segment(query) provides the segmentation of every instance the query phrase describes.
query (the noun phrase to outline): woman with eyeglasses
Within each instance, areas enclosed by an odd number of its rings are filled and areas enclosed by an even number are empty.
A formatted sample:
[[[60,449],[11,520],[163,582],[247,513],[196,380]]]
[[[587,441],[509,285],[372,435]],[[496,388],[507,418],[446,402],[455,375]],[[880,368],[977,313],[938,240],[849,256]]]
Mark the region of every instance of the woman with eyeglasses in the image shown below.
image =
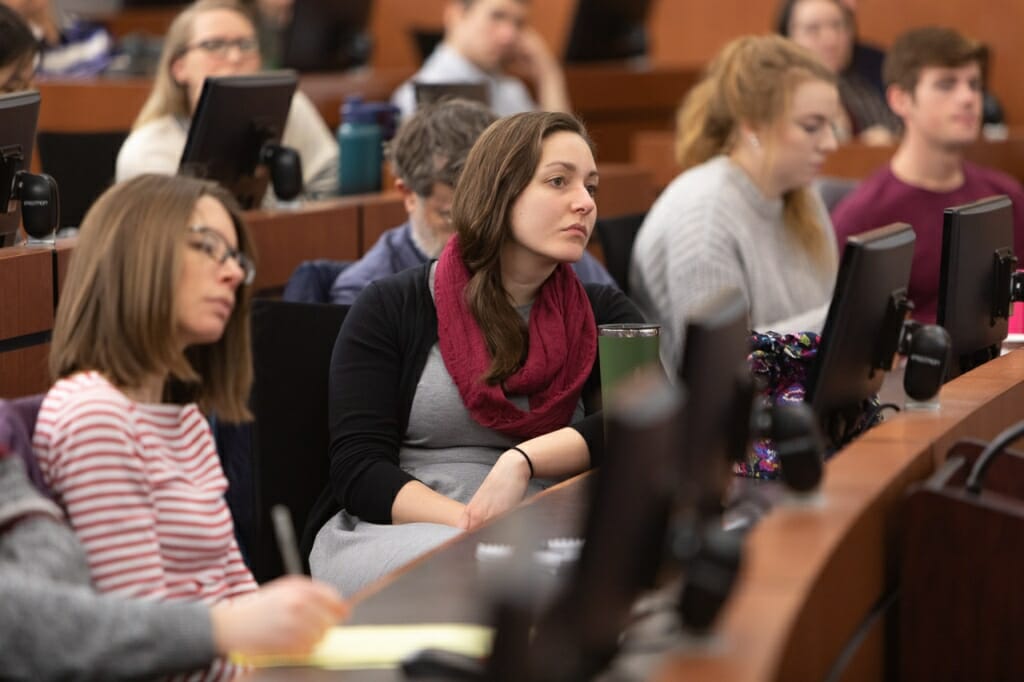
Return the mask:
[[[234,0],[197,0],[174,19],[167,33],[152,90],[118,155],[116,167],[116,180],[122,181],[143,173],[176,174],[187,138],[189,126],[206,77],[257,73],[262,67],[254,22],[246,9]],[[298,151],[302,162],[304,191],[307,196],[333,195],[337,191],[338,147],[334,137],[307,96],[298,90],[294,95],[281,143]]]
[[[664,364],[673,371],[682,358],[682,342],[687,316],[704,301],[728,289],[739,289],[747,299],[750,328],[783,332],[815,330],[823,324],[837,269],[836,244],[828,212],[811,186],[826,156],[837,146],[834,124],[841,111],[834,74],[807,50],[780,36],[748,36],[731,41],[710,63],[703,78],[688,94],[677,115],[676,159],[684,171],[669,184],[651,207],[636,237],[630,269],[631,294],[644,312],[662,324],[661,352]]]
[[[18,13],[0,2],[0,94],[8,94],[22,91],[30,88],[38,63],[40,46],[28,26]]]
[[[246,405],[252,377],[248,332],[249,287],[255,272],[248,233],[233,198],[212,183],[176,176],[145,175],[110,189],[99,198],[83,221],[55,321],[49,366],[56,381],[42,403],[32,443],[44,478],[84,548],[92,583],[101,593],[149,600],[216,604],[249,598],[258,589],[240,554],[224,495],[227,486],[206,418],[213,411],[226,422],[250,419]],[[308,613],[307,646],[343,613],[339,597],[321,590],[315,596],[318,606],[299,600]],[[231,667],[219,660],[211,670],[217,674]]]

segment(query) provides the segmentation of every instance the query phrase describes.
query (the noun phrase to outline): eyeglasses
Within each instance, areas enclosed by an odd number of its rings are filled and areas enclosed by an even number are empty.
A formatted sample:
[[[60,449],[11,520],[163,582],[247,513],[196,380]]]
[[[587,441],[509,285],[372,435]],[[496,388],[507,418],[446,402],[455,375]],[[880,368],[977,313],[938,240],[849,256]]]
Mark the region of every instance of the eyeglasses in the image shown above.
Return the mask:
[[[250,56],[256,52],[258,48],[258,42],[256,38],[252,37],[245,37],[236,39],[216,38],[212,38],[200,41],[183,49],[182,54],[193,49],[199,49],[214,57],[221,59],[226,59],[229,55],[232,48],[237,48],[240,54],[244,56]]]
[[[209,227],[198,225],[189,227],[189,237],[188,246],[193,249],[204,253],[221,266],[230,258],[234,260],[242,270],[244,274],[243,283],[249,285],[253,282],[255,275],[255,264],[248,256],[232,246],[226,241],[225,237],[215,230]]]

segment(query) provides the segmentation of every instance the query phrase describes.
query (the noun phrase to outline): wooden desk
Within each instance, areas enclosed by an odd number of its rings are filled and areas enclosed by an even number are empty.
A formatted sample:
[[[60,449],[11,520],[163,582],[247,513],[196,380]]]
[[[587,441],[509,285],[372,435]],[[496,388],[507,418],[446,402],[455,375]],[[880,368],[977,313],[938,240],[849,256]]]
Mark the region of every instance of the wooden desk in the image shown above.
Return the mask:
[[[680,171],[675,159],[674,146],[674,132],[649,130],[642,130],[632,136],[630,158],[631,162],[650,171],[655,185],[663,189]],[[846,178],[861,179],[887,164],[896,150],[895,146],[870,147],[855,142],[843,146],[828,156],[822,169],[822,175]],[[966,148],[965,157],[974,163],[998,169],[1024,183],[1024,131],[1012,131],[1008,139],[999,141],[979,140]]]
[[[7,398],[40,392],[48,386],[47,356],[49,347],[49,331],[53,328],[54,301],[54,252],[50,249],[18,246],[0,249],[0,291],[3,297],[2,313],[0,313],[0,397]]]
[[[358,205],[347,204],[332,200],[310,204],[296,210],[256,210],[247,212],[246,217],[255,245],[258,262],[254,291],[258,295],[279,294],[294,270],[302,261],[323,258],[339,260],[355,260],[361,255],[360,212]]]
[[[987,439],[1020,418],[1024,395],[1024,353],[1011,353],[955,380],[942,389],[940,411],[901,413],[863,436],[829,462],[820,497],[809,503],[783,502],[771,511],[748,535],[742,577],[716,628],[717,644],[705,651],[667,653],[653,680],[778,681],[824,679],[844,654],[849,656],[836,679],[882,680],[885,663],[884,618],[871,619],[876,602],[894,583],[898,553],[899,503],[907,485],[928,475],[955,439],[971,436]],[[519,523],[551,537],[575,531],[583,512],[583,483],[579,477],[539,496],[518,511],[481,530],[456,539],[401,571],[355,595],[354,623],[384,623],[448,621],[487,622],[474,553],[477,542],[506,538]],[[301,680],[401,680],[395,671],[338,672],[303,670]],[[264,671],[252,676],[255,681],[294,679],[285,671]],[[858,646],[849,643],[863,626],[865,636]]]

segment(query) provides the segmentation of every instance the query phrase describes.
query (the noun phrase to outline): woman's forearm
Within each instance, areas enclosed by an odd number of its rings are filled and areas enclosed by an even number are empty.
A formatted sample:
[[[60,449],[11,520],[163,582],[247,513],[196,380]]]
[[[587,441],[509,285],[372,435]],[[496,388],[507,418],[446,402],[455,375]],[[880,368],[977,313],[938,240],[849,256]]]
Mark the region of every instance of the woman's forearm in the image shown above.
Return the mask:
[[[413,480],[407,483],[400,489],[393,502],[391,512],[392,524],[420,522],[436,523],[453,526],[457,526],[462,515],[464,505],[441,494],[436,492],[421,482]]]

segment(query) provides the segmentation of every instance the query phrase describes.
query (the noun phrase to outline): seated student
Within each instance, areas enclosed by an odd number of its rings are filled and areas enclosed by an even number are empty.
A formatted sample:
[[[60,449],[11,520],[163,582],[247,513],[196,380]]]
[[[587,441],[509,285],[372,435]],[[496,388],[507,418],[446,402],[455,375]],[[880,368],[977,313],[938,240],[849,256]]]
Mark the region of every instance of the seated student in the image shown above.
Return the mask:
[[[306,654],[346,609],[332,588],[297,576],[278,580],[246,599],[220,602],[209,606],[196,602],[164,602],[97,594],[91,584],[89,567],[80,544],[64,521],[61,510],[31,487],[19,459],[0,448],[0,642],[0,668],[5,679],[42,680],[93,679],[139,679],[199,669],[230,653],[257,654]]]
[[[0,4],[0,93],[5,94],[22,91],[30,88],[34,77],[39,53],[39,44],[32,34],[28,26],[20,16],[6,5]]]
[[[912,225],[917,236],[908,294],[915,304],[915,318],[923,322],[935,321],[938,295],[944,209],[997,194],[1006,194],[1013,200],[1015,217],[1015,251],[1024,254],[1024,190],[1016,180],[998,171],[964,161],[963,149],[977,139],[981,127],[983,46],[948,28],[921,28],[906,33],[897,39],[887,55],[884,71],[890,105],[903,121],[904,135],[890,163],[867,178],[833,210],[832,216],[838,241],[843,245],[849,236],[900,220]]]
[[[32,443],[44,478],[83,545],[93,585],[101,592],[156,601],[198,601],[209,605],[252,594],[257,587],[238,550],[224,495],[227,486],[207,421],[208,413],[230,422],[248,419],[247,401],[252,377],[248,331],[249,288],[254,272],[250,238],[233,198],[215,184],[178,176],[145,175],[111,188],[98,199],[84,219],[56,316],[49,362],[56,381],[41,406]],[[217,661],[213,672],[230,668],[222,661]]]
[[[437,258],[453,233],[451,210],[454,188],[468,153],[477,138],[496,118],[484,105],[469,101],[453,100],[423,107],[402,125],[388,149],[395,177],[395,187],[402,193],[409,218],[407,222],[384,233],[362,258],[342,271],[331,288],[331,301],[349,306],[370,282]],[[601,264],[585,251],[583,257],[572,265],[582,282],[614,285],[614,281]]]
[[[77,17],[60,11],[51,0],[0,0],[4,4],[17,11],[29,25],[33,33],[41,45],[41,58],[38,68],[39,75],[57,77],[77,77],[98,75],[109,66],[115,53],[115,47],[112,37],[102,26],[84,21]]]
[[[681,357],[683,332],[688,313],[707,298],[730,287],[740,290],[748,301],[751,328],[784,332],[812,330],[822,325],[836,275],[836,250],[827,213],[810,185],[828,153],[837,147],[833,126],[840,107],[833,73],[805,49],[777,35],[735,39],[712,61],[702,81],[689,92],[678,114],[676,156],[684,172],[669,184],[652,207],[638,233],[632,256],[630,279],[632,295],[647,316],[662,323],[661,355],[667,368],[675,368]]]
[[[443,40],[411,79],[402,84],[392,96],[392,102],[400,108],[404,117],[411,115],[416,108],[413,83],[484,83],[488,85],[491,109],[500,116],[538,109],[549,111],[570,111],[569,99],[562,70],[557,60],[537,32],[526,25],[529,9],[527,0],[448,0],[444,15],[445,32]],[[507,66],[516,62],[519,71],[528,74],[540,101],[535,102],[522,81],[506,73]]]
[[[116,180],[122,181],[143,173],[176,174],[186,141],[191,115],[196,107],[206,76],[249,74],[260,71],[260,60],[254,25],[246,11],[236,0],[197,0],[176,17],[168,30],[153,89],[118,155],[116,167]],[[309,195],[329,195],[337,192],[338,147],[335,139],[312,103],[302,92],[295,92],[281,143],[297,150],[301,158],[305,193]],[[268,189],[267,200],[271,199],[272,191]]]
[[[590,142],[581,123],[568,114],[535,112],[503,118],[487,129],[469,153],[451,208],[456,233],[437,260],[370,284],[351,308],[340,332],[332,359],[329,400],[331,478],[328,492],[312,515],[319,520],[342,508],[319,530],[310,558],[313,575],[348,590],[358,589],[448,539],[507,510],[554,479],[581,472],[599,460],[603,446],[602,421],[590,399],[596,386],[597,324],[642,321],[639,313],[620,291],[608,286],[581,284],[568,265],[582,257],[595,225],[597,173]]]
[[[862,49],[860,62],[854,64],[855,28],[853,12],[842,4],[841,0],[783,0],[779,10],[776,28],[778,32],[811,51],[836,74],[840,97],[846,116],[839,124],[843,139],[855,139],[867,144],[882,145],[894,143],[899,133],[899,120],[887,106],[883,91],[878,83],[864,74],[866,52]]]

